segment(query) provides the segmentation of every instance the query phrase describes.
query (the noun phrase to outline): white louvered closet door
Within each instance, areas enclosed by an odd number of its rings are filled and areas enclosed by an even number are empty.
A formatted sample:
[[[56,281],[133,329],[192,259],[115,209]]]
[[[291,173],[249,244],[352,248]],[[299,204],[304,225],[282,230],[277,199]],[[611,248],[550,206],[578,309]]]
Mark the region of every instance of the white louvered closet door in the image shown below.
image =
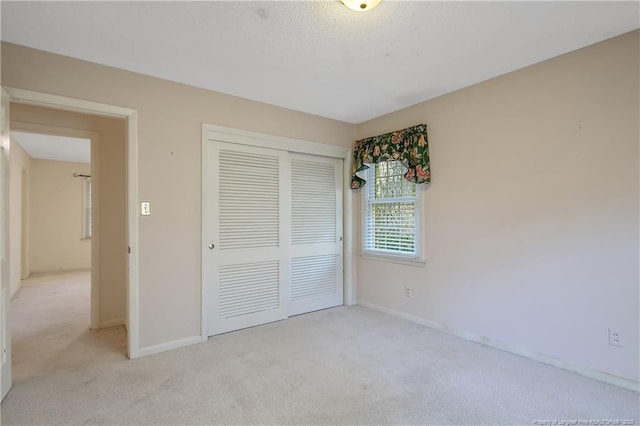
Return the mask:
[[[291,221],[290,274],[288,312],[290,316],[336,306],[343,304],[343,253],[342,230],[342,201],[343,197],[342,180],[342,160],[333,158],[296,154],[291,154]]]
[[[203,218],[203,275],[207,304],[207,326],[209,336],[287,318],[287,304],[289,220],[289,158],[286,152],[242,145],[211,141],[205,145],[205,159],[203,191],[203,214],[212,216]]]

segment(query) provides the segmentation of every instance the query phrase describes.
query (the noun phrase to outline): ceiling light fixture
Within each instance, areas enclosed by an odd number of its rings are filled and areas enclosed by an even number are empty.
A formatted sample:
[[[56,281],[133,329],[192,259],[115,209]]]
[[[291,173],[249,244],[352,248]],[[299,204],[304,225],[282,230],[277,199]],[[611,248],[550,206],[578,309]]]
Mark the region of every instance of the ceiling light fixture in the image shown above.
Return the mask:
[[[357,11],[367,11],[372,9],[376,7],[382,0],[340,0],[345,6],[352,10]]]

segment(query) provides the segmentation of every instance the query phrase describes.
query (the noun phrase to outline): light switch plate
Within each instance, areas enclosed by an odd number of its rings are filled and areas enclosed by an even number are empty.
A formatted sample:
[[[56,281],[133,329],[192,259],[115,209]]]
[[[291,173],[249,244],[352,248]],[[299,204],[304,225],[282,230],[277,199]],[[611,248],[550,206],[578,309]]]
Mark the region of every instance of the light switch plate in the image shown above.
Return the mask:
[[[141,202],[141,215],[145,216],[150,215],[150,202]]]

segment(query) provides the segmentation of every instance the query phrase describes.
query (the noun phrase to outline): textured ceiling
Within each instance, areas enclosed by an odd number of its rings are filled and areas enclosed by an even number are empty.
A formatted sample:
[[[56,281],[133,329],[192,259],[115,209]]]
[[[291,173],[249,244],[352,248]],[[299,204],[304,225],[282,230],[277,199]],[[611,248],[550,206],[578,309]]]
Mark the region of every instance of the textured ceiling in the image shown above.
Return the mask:
[[[91,159],[90,149],[91,149],[90,139],[69,137],[55,136],[22,132],[11,132],[11,135],[19,144],[32,158],[37,159],[51,160],[84,163],[90,163]]]
[[[2,39],[10,42],[331,118],[353,123],[361,122],[638,28],[640,24],[638,2],[481,2],[383,1],[378,8],[367,12],[353,12],[336,1],[260,2],[2,2]]]

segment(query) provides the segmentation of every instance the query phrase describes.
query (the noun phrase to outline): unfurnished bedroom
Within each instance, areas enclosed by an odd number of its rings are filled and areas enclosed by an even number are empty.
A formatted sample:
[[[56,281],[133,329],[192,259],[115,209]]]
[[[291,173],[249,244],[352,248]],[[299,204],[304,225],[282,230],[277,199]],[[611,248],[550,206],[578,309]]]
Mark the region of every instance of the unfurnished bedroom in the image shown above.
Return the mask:
[[[2,149],[0,153],[1,424],[156,424],[471,425],[638,424],[640,399],[640,3],[636,1],[483,2],[374,0],[319,1],[95,2],[1,2]]]

